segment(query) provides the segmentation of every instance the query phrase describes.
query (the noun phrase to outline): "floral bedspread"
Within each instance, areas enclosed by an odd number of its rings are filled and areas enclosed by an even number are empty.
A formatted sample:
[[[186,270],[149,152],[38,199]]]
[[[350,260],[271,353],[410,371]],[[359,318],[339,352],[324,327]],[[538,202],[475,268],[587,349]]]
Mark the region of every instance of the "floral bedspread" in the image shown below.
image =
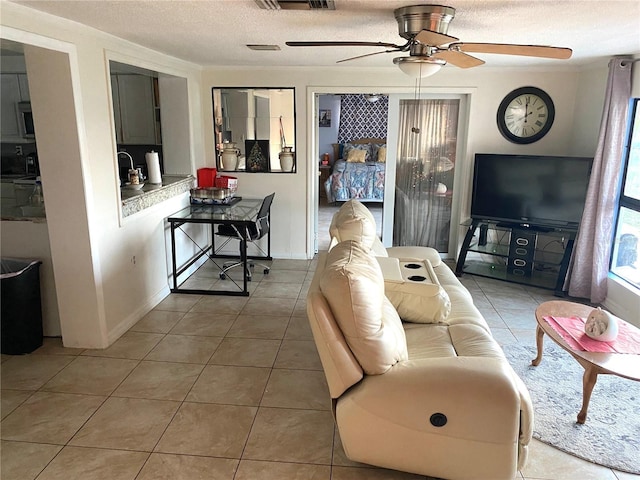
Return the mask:
[[[360,163],[339,160],[334,164],[333,172],[325,183],[328,202],[347,201],[354,198],[364,202],[369,201],[382,202],[384,194],[385,172],[385,163],[374,162]]]

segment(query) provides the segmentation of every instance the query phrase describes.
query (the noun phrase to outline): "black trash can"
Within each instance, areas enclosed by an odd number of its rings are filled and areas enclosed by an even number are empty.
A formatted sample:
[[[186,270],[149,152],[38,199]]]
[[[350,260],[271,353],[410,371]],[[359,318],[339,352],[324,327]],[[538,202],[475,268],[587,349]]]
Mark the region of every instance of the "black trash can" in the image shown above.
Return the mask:
[[[0,321],[1,329],[1,342],[0,351],[4,354],[29,354],[42,345],[43,341],[43,333],[39,269],[42,262],[40,260],[9,258],[1,258],[0,293],[1,311]]]

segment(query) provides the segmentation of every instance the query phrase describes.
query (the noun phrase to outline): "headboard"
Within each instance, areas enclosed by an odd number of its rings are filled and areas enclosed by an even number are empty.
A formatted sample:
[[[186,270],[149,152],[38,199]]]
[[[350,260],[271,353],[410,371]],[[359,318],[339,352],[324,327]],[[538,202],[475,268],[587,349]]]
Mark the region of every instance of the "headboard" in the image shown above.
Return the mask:
[[[386,138],[364,138],[360,139],[353,140],[344,143],[359,144],[368,144],[370,143],[383,145],[387,142]],[[333,151],[333,162],[340,159],[340,143],[332,143]]]

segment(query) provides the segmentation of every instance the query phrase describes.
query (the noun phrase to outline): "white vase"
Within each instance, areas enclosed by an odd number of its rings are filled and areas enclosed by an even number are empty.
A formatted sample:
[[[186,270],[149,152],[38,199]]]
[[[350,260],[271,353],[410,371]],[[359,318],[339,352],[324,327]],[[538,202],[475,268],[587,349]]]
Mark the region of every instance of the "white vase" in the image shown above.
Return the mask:
[[[294,153],[291,151],[293,147],[284,147],[282,153],[281,151],[279,155],[281,170],[284,172],[290,172],[293,170],[294,162]]]
[[[222,163],[221,170],[228,171],[234,171],[237,169],[239,149],[237,149],[235,143],[225,143],[223,148],[222,157]]]

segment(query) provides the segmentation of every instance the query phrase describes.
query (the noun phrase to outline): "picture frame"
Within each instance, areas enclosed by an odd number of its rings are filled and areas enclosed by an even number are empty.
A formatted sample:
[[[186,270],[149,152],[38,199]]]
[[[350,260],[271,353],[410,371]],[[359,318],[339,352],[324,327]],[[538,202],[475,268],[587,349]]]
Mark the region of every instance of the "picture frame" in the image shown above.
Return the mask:
[[[270,155],[269,140],[245,140],[246,172],[255,173],[259,173],[270,172]]]
[[[323,109],[319,110],[319,127],[331,127],[331,110],[326,109]]]

